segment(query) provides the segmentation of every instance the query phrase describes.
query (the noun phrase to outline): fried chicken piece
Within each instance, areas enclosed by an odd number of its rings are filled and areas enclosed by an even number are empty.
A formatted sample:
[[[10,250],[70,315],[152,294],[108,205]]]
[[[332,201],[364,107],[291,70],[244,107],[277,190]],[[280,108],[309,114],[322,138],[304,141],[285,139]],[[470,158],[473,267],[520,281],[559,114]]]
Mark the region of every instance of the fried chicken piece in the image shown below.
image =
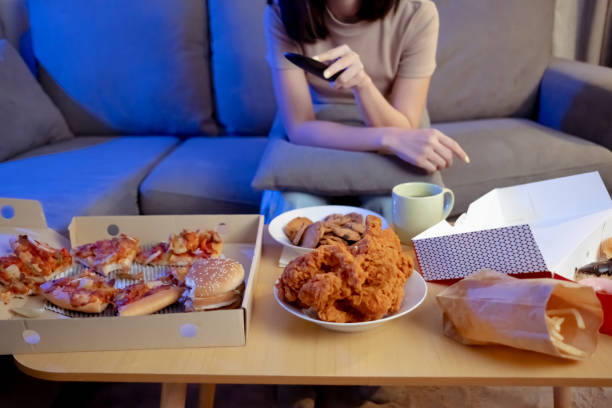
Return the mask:
[[[403,252],[397,235],[390,229],[382,231],[379,217],[368,216],[366,220],[366,231],[363,238],[351,247],[332,245],[321,246],[312,252],[295,259],[287,265],[277,284],[281,300],[291,303],[295,303],[302,308],[313,308],[320,319],[335,322],[354,322],[380,319],[386,315],[398,311],[403,298],[405,283],[412,271],[413,266],[410,257]]]

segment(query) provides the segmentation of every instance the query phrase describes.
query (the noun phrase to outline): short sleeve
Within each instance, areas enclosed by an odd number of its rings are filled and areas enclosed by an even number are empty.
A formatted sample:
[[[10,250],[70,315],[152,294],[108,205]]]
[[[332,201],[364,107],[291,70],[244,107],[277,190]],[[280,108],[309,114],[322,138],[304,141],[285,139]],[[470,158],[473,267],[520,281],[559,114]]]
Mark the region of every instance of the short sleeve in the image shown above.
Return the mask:
[[[278,5],[267,5],[264,16],[264,24],[267,49],[266,58],[271,68],[282,69],[299,69],[289,62],[284,56],[284,52],[302,53],[298,44],[288,36],[281,18]]]
[[[418,10],[414,14],[410,20],[405,34],[398,72],[398,76],[411,78],[426,77],[431,76],[435,70],[436,66],[436,55],[439,27],[439,18],[437,9],[433,1],[422,2]]]

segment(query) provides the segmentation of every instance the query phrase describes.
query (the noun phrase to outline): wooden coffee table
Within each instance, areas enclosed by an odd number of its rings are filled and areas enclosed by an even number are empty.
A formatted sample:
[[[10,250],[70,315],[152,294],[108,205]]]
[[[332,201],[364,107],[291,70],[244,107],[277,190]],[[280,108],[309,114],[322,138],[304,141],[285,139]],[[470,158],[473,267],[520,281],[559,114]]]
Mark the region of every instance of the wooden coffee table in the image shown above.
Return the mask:
[[[416,310],[402,318],[391,321],[373,331],[358,333],[340,333],[326,330],[288,314],[274,300],[272,286],[282,270],[276,264],[282,249],[266,235],[255,294],[253,315],[246,347],[59,353],[14,355],[16,363],[23,372],[40,379],[66,381],[163,382],[161,407],[185,406],[186,383],[200,383],[200,406],[212,406],[215,383],[271,384],[364,385],[460,385],[555,386],[555,406],[568,406],[570,386],[612,386],[612,336],[601,335],[596,353],[585,362],[574,362],[536,353],[501,347],[470,347],[462,345],[442,335],[442,317],[434,296],[445,287],[429,283],[429,293],[424,303]]]

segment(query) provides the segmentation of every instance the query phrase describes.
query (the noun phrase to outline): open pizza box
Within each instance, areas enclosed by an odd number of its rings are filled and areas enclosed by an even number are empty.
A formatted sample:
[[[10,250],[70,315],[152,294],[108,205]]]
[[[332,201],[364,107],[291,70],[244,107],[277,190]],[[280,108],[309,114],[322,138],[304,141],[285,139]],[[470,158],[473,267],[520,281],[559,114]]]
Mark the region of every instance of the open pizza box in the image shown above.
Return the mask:
[[[483,268],[489,268],[519,277],[559,277],[573,281],[575,269],[598,260],[600,242],[606,238],[612,237],[612,200],[598,172],[576,175],[492,190],[471,203],[466,213],[462,214],[453,226],[444,220],[418,235],[413,239],[417,260],[426,281],[451,281],[463,278]],[[600,299],[606,315],[604,327],[609,326],[612,334],[612,309],[605,305],[612,303],[612,295],[601,295]]]
[[[142,244],[151,244],[167,240],[169,234],[179,232],[183,229],[217,230],[224,242],[222,256],[240,261],[245,271],[245,288],[242,303],[239,308],[187,313],[171,311],[145,316],[118,317],[114,316],[70,317],[47,309],[42,296],[31,296],[15,298],[7,305],[0,302],[0,354],[158,348],[177,348],[227,346],[243,346],[246,342],[252,308],[253,294],[261,252],[263,218],[259,215],[179,215],[157,216],[98,216],[73,218],[69,228],[70,240],[47,227],[41,205],[38,201],[0,198],[0,256],[10,252],[8,241],[10,237],[24,233],[58,248],[76,246],[124,233],[138,238]],[[16,308],[42,311],[36,318],[24,318],[10,311]]]

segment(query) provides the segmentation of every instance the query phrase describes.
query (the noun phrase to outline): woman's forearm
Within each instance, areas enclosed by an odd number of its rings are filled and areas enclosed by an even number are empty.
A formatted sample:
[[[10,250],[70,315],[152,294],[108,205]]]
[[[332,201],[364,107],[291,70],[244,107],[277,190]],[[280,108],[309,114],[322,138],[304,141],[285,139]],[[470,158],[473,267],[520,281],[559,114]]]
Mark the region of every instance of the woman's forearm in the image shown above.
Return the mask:
[[[315,120],[302,122],[289,131],[289,137],[292,143],[307,145],[329,148],[358,151],[380,151],[383,147],[383,143],[385,136],[393,129],[378,127],[380,128],[368,127],[355,127],[333,122]]]
[[[353,88],[352,90],[354,97],[366,126],[377,127],[396,127],[410,129],[418,128],[419,124],[411,123],[410,119],[390,104],[388,100],[384,97],[369,78],[362,86]]]

